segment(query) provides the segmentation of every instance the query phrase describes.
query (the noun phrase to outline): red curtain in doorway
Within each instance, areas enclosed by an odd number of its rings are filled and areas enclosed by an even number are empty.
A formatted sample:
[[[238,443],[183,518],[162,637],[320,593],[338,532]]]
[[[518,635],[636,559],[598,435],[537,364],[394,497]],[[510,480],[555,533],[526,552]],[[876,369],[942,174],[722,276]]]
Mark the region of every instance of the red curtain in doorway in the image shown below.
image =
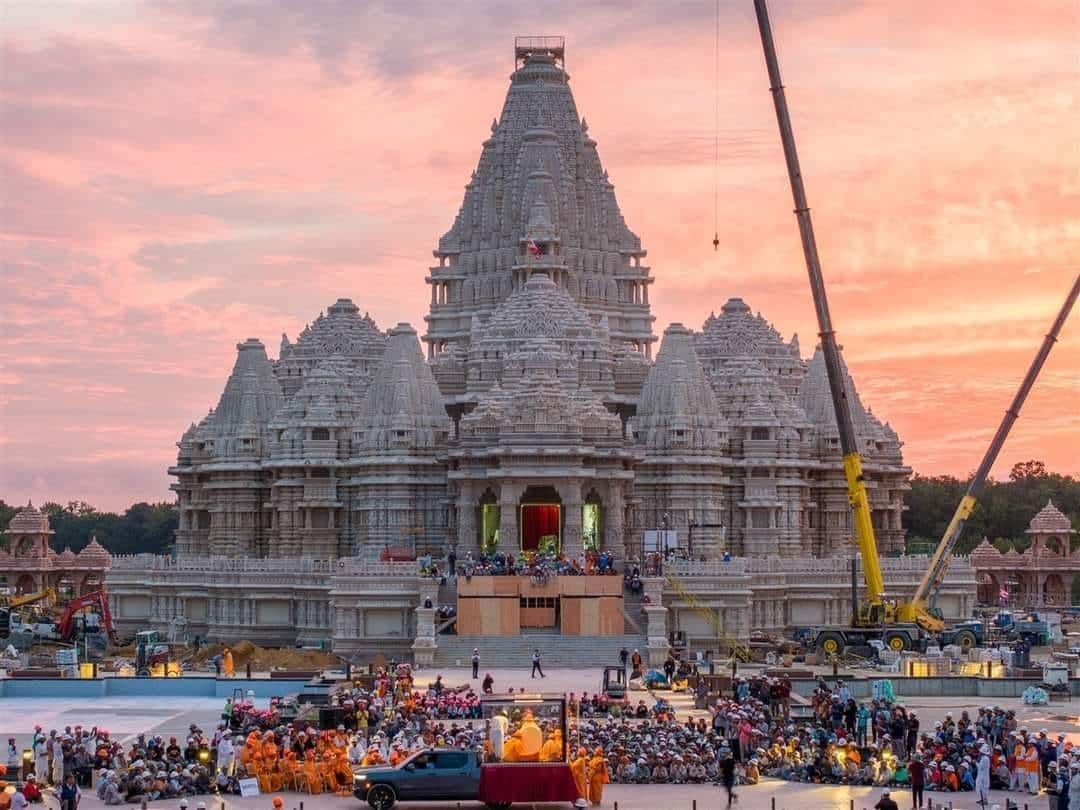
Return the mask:
[[[527,504],[522,506],[522,517],[520,531],[522,549],[527,551],[538,549],[540,538],[546,535],[553,535],[558,538],[560,531],[560,508],[558,504]]]

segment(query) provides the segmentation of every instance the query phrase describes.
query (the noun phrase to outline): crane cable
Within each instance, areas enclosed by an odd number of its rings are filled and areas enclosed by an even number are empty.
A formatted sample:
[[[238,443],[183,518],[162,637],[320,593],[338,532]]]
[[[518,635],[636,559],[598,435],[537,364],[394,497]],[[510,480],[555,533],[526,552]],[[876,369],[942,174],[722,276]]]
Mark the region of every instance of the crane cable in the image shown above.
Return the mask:
[[[720,0],[716,0],[715,15],[714,62],[714,145],[713,178],[714,204],[714,238],[713,242],[714,252],[718,250],[719,245],[718,228],[719,166],[720,88]]]

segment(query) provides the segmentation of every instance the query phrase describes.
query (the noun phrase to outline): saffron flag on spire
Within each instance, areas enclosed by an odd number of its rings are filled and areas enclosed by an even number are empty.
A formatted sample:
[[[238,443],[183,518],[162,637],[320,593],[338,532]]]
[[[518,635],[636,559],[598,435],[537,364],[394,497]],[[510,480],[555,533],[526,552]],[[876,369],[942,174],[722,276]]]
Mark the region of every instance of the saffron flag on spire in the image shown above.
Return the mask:
[[[527,245],[527,248],[530,254],[535,257],[542,255],[542,250],[539,245],[537,245],[533,239],[529,238]]]

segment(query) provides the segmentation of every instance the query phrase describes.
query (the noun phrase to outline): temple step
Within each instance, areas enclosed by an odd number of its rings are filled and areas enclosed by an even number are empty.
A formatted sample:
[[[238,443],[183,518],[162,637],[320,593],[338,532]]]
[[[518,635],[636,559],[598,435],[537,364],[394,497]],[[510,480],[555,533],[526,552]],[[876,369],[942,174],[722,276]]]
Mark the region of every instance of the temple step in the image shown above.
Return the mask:
[[[645,635],[595,636],[564,636],[553,630],[529,630],[518,636],[438,636],[435,663],[436,667],[469,667],[473,648],[479,648],[481,668],[531,668],[533,648],[540,648],[543,666],[549,668],[569,667],[574,668],[614,665],[618,663],[620,649],[645,651],[647,641]]]

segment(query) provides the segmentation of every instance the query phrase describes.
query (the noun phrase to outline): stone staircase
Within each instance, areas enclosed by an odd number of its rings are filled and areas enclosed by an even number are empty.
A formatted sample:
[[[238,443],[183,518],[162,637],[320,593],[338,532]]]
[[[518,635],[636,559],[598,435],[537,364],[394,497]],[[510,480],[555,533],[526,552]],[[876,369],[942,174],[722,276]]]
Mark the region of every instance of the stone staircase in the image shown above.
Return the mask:
[[[627,589],[623,590],[623,610],[626,632],[642,636],[646,635],[646,617],[642,611],[641,592],[634,593]]]
[[[473,648],[479,648],[482,668],[531,668],[533,648],[539,648],[542,656],[542,665],[546,668],[582,668],[619,664],[619,649],[625,646],[628,650],[639,649],[644,656],[647,641],[643,633],[617,636],[563,636],[553,631],[525,631],[519,636],[466,636],[438,635],[435,657],[435,667],[470,667]]]

